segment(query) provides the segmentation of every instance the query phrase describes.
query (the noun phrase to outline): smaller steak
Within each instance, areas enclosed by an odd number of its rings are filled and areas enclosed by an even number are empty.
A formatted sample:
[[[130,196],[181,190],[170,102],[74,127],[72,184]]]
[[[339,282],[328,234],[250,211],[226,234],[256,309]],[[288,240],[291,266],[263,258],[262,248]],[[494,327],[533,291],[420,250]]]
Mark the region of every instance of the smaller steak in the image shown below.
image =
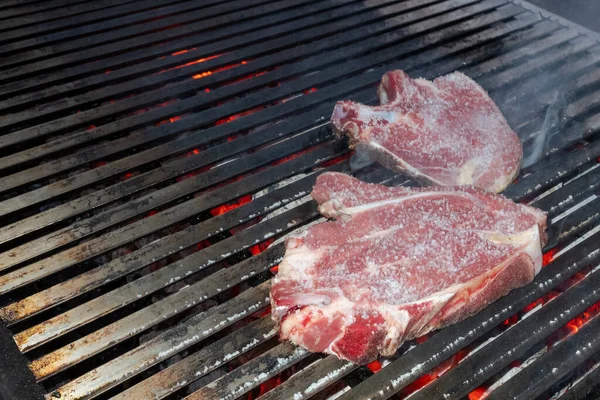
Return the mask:
[[[311,194],[320,205],[321,214],[337,220],[315,225],[287,240],[285,254],[273,283],[271,292],[272,316],[280,325],[280,339],[289,340],[313,352],[326,352],[359,364],[370,363],[378,354],[392,355],[404,341],[456,322],[476,313],[514,288],[530,283],[541,267],[546,215],[538,209],[515,203],[503,197],[471,187],[394,188],[364,183],[350,176],[338,173],[325,173],[319,176]]]
[[[436,78],[433,82],[422,79],[411,79],[405,72],[397,70],[385,73],[378,89],[381,105],[372,107],[349,101],[341,101],[336,104],[331,120],[338,136],[345,134],[350,138],[350,147],[392,170],[410,175],[426,183],[445,186],[470,185],[489,191],[500,192],[515,178],[519,171],[523,153],[521,141],[510,127],[499,109],[483,88],[464,74],[457,72]]]

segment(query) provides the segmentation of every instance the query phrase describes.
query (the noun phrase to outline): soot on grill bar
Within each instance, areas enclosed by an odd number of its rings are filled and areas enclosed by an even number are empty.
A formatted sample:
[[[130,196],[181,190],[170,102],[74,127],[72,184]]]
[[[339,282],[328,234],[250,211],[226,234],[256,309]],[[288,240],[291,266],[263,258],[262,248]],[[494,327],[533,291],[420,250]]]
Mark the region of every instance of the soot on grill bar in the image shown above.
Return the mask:
[[[600,35],[520,0],[218,0],[78,1],[0,0],[0,349],[5,358],[0,385],[0,397],[27,399],[420,399],[597,399],[600,365]],[[429,80],[460,70],[488,92],[524,145],[524,159],[519,175],[502,193],[511,200],[539,208],[548,214],[548,243],[543,250],[543,267],[532,283],[514,290],[466,320],[407,342],[394,355],[360,366],[331,355],[315,354],[280,339],[270,308],[270,287],[284,254],[286,238],[324,220],[310,194],[317,177],[325,172],[346,172],[366,182],[410,187],[421,184],[353,154],[346,140],[336,138],[328,121],[338,99],[378,105],[376,89],[385,71],[398,70]]]

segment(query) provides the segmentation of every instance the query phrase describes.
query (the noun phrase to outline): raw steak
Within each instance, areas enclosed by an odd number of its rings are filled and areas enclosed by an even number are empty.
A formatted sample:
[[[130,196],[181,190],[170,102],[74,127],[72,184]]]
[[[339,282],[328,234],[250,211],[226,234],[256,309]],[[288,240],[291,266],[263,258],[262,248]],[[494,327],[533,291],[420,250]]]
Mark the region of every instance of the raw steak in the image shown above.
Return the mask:
[[[512,289],[530,283],[541,267],[546,215],[538,209],[514,203],[503,197],[470,187],[394,188],[364,183],[341,173],[325,173],[318,178],[311,196],[320,204],[320,213],[337,220],[315,225],[286,241],[286,252],[272,286],[271,295],[273,318],[280,323],[280,338],[289,340],[313,352],[326,352],[359,364],[370,362],[379,354],[391,356],[404,341],[456,322],[476,313]]]
[[[350,139],[350,147],[390,169],[410,175],[426,183],[445,186],[472,185],[493,192],[500,192],[515,178],[519,171],[523,153],[521,141],[510,127],[501,112],[482,87],[462,73],[456,72],[437,78],[433,82],[423,79],[411,79],[405,72],[397,70],[386,73],[383,77],[378,90],[381,105],[373,107],[349,101],[337,102],[331,119],[336,132],[340,136],[347,135]]]

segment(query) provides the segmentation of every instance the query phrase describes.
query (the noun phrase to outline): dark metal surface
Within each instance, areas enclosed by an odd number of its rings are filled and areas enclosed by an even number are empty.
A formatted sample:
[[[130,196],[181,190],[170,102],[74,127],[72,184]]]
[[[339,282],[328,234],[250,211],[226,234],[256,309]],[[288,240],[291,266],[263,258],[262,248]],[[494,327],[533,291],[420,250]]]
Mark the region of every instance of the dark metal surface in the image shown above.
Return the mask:
[[[599,174],[600,46],[595,35],[529,8],[518,0],[356,0],[130,1],[0,1],[0,315],[49,399],[118,398],[237,398],[258,395],[260,385],[280,375],[289,379],[260,398],[302,400],[355,385],[339,399],[389,398],[471,343],[484,340],[498,324],[599,260],[598,246],[600,226]],[[367,379],[351,363],[311,354],[277,341],[274,325],[267,313],[270,269],[281,261],[284,235],[320,219],[315,206],[307,197],[317,175],[327,170],[350,172],[346,143],[335,140],[327,124],[334,102],[342,98],[375,103],[375,87],[383,73],[396,67],[429,79],[460,69],[486,87],[523,140],[527,157],[538,156],[505,192],[508,197],[549,211],[549,246],[556,257],[529,286],[514,291],[474,317],[439,332]],[[413,396],[419,398],[461,398],[527,352],[569,319],[599,299],[597,270],[455,367]],[[597,324],[597,318],[512,378],[516,388],[534,376],[545,375],[527,394],[547,392],[574,368],[577,358],[561,363],[561,356],[577,350]],[[365,181],[410,184],[374,165],[352,172]],[[572,386],[583,394],[598,371],[593,370]],[[278,240],[261,253],[255,247],[272,239]],[[585,354],[597,352],[595,339]]]

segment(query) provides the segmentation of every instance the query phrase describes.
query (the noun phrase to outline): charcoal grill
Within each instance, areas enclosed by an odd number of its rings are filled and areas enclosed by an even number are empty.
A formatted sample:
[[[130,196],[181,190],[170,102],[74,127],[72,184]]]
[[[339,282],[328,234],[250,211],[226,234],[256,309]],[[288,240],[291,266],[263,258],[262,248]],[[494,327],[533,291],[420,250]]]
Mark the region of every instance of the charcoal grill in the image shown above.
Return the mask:
[[[252,0],[230,1],[0,0],[0,317],[3,322],[0,342],[6,359],[0,367],[6,398],[113,399],[380,399],[410,397],[416,399],[580,399],[590,396],[600,378],[600,233],[600,35],[518,0]],[[472,318],[402,347],[397,355],[362,368],[331,356],[315,355],[278,340],[268,312],[269,282],[283,254],[283,240],[290,232],[320,220],[315,205],[307,196],[318,173],[343,170],[367,181],[396,185],[413,183],[373,165],[352,168],[346,143],[335,139],[327,123],[335,101],[343,98],[375,104],[375,88],[384,71],[399,68],[428,79],[459,69],[477,80],[489,91],[525,144],[526,166],[504,195],[549,211],[549,244],[544,250],[545,266],[532,284],[514,291]]]

